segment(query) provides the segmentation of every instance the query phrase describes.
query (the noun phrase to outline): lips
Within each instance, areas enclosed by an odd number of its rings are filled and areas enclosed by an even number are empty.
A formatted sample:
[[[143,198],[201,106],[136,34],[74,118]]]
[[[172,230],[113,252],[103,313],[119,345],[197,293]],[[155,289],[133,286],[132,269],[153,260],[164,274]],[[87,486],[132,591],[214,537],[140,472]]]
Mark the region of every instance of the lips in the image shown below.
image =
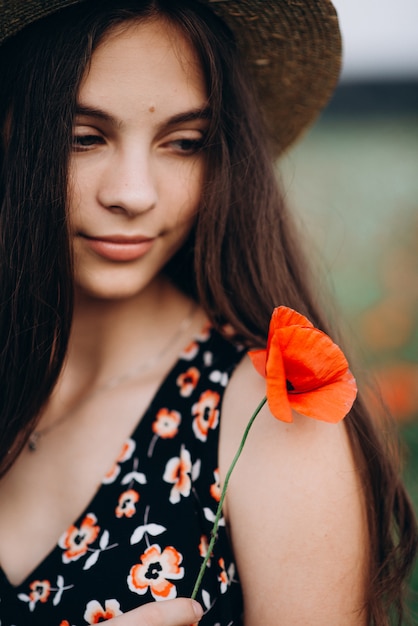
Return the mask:
[[[146,254],[151,248],[155,239],[142,236],[131,236],[117,235],[93,237],[82,234],[80,236],[90,250],[99,256],[110,261],[121,262],[127,262],[137,260]]]

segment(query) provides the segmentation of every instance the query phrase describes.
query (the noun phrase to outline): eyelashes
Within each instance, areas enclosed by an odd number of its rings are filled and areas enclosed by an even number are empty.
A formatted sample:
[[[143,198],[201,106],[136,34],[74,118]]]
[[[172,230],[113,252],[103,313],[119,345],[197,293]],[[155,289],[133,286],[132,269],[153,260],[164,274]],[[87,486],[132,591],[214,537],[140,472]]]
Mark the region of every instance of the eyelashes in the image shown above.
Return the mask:
[[[175,140],[168,143],[170,146],[174,147],[174,149],[180,153],[187,154],[195,154],[203,148],[204,144],[204,137],[197,139],[190,139],[188,138]]]
[[[169,141],[162,145],[163,148],[170,150],[177,154],[188,155],[194,155],[203,149],[205,141],[204,135],[198,138],[180,138]],[[105,145],[106,142],[104,138],[99,135],[89,134],[83,134],[81,135],[73,135],[72,140],[72,148],[74,152],[85,152],[93,149],[97,146]]]
[[[84,135],[73,135],[72,140],[72,147],[75,152],[81,152],[86,151],[97,145],[104,145],[104,141],[99,135],[87,134]]]

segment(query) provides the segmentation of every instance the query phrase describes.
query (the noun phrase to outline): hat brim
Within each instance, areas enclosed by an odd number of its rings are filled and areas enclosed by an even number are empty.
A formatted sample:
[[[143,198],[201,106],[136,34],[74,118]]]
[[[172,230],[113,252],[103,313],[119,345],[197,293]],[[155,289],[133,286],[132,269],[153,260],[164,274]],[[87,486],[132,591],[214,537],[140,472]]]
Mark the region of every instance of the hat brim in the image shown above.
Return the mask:
[[[336,11],[329,0],[201,0],[206,4],[226,22],[234,33],[241,49],[244,50],[249,70],[254,79],[260,105],[277,153],[281,152],[291,145],[295,140],[317,117],[329,100],[335,88],[341,70],[341,38]]]
[[[289,147],[304,130],[311,125],[330,98],[338,80],[341,64],[341,39],[336,12],[330,0],[199,0],[225,21],[234,34],[253,78],[259,102],[273,146],[275,154],[279,154]],[[34,21],[64,8],[87,0],[0,0],[0,43]]]

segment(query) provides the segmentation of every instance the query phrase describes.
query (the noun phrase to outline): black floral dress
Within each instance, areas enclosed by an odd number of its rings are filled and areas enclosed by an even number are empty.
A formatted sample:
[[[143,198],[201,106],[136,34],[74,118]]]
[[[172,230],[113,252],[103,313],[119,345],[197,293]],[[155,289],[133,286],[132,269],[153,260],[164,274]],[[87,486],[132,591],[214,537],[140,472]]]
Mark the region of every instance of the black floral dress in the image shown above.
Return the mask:
[[[126,612],[144,603],[191,595],[198,571],[206,552],[210,533],[220,495],[218,467],[218,443],[222,397],[230,375],[244,353],[208,327],[181,354],[178,361],[158,390],[146,413],[131,436],[125,443],[118,458],[85,511],[59,539],[55,548],[21,585],[13,587],[0,569],[0,626],[80,626],[102,622]],[[224,522],[221,520],[218,537],[197,598],[206,611],[201,624],[227,626],[241,623],[242,597],[236,569]]]

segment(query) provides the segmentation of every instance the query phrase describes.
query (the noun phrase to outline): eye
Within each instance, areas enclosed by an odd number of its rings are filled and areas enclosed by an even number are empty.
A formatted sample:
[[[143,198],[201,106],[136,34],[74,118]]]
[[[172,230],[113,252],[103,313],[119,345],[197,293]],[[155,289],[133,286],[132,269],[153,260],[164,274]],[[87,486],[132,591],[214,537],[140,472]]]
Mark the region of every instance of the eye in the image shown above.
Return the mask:
[[[181,138],[170,141],[167,145],[172,149],[175,153],[185,155],[194,155],[202,149],[204,145],[204,136],[193,138]]]
[[[90,134],[82,134],[78,135],[73,135],[72,142],[72,146],[74,151],[79,152],[86,151],[97,145],[100,145],[104,143],[104,141],[102,137],[98,135]]]

